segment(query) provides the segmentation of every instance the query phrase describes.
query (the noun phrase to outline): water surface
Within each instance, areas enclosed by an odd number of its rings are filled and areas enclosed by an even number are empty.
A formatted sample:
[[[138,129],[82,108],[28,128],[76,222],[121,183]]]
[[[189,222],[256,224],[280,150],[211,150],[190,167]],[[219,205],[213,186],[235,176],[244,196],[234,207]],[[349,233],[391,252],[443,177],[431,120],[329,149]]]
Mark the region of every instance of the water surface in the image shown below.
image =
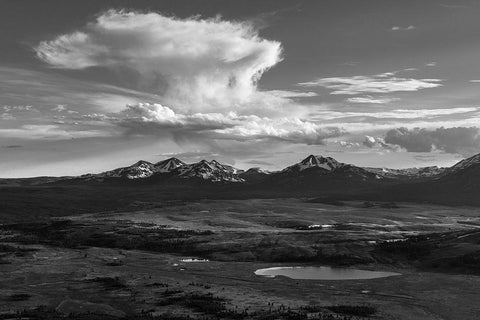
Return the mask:
[[[348,268],[342,268],[322,266],[298,266],[294,267],[275,267],[255,270],[256,275],[268,277],[285,276],[294,279],[328,280],[347,280],[370,279],[387,277],[401,275],[398,273],[392,272],[364,270]]]

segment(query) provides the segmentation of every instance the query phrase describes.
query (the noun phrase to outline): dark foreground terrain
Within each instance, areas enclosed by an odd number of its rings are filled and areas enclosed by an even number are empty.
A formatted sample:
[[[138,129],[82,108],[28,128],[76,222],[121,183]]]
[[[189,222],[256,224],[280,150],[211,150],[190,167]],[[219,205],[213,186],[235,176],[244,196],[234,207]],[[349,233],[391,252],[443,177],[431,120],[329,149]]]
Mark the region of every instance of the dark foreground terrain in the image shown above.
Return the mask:
[[[223,200],[138,202],[137,207],[131,204],[126,210],[104,210],[94,213],[66,215],[56,212],[49,218],[30,220],[7,216],[0,228],[0,319],[303,319],[478,319],[480,312],[480,220],[478,209],[400,203],[356,201],[323,203],[316,201],[292,199]],[[325,265],[398,272],[398,276],[366,280],[296,280],[284,277],[268,278],[254,275],[256,269],[278,266],[298,266]]]

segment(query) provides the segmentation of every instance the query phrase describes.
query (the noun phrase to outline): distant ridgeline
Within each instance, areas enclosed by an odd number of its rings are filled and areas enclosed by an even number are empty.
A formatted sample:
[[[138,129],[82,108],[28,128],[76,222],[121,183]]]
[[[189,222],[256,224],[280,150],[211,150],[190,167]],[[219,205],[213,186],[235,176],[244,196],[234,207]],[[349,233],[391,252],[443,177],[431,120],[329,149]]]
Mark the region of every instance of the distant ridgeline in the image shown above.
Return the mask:
[[[152,186],[159,190],[165,190],[174,198],[194,197],[209,198],[302,197],[316,197],[343,200],[416,201],[455,204],[469,204],[480,205],[480,154],[464,160],[448,168],[431,167],[399,169],[361,167],[339,162],[333,158],[311,155],[299,162],[279,171],[269,171],[258,168],[243,170],[213,160],[209,161],[203,160],[196,163],[188,164],[176,158],[171,158],[155,163],[139,161],[132,165],[97,174],[89,174],[73,177],[43,177],[23,179],[0,179],[0,185],[41,186],[111,186],[120,187],[133,185],[147,189]]]

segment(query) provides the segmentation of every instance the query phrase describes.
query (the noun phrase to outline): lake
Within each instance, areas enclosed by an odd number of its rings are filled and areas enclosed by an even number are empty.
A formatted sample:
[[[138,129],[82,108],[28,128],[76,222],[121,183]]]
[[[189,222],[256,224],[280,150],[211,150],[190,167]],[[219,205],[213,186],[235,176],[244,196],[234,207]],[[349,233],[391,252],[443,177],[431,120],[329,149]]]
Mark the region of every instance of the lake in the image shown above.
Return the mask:
[[[271,277],[280,276],[284,276],[294,279],[327,280],[349,280],[370,279],[387,277],[400,275],[399,273],[391,272],[362,270],[358,269],[321,266],[296,266],[294,267],[275,267],[255,270],[255,274],[259,276]]]

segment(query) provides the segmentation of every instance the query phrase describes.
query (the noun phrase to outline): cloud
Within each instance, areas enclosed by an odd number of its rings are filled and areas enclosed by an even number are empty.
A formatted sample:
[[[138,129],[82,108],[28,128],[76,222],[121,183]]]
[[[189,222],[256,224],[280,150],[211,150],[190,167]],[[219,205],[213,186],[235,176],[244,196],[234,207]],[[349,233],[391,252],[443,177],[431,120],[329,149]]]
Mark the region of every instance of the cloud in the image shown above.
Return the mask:
[[[357,61],[348,61],[341,64],[342,65],[348,66],[352,67],[357,65],[360,63]]]
[[[33,106],[29,105],[12,105],[14,106],[8,105],[4,105],[2,109],[6,112],[21,112],[34,111],[38,111]]]
[[[397,26],[393,26],[391,29],[393,31],[410,31],[416,29],[416,27],[412,25],[410,25],[406,27]]]
[[[424,128],[406,129],[408,128],[399,128],[390,130],[386,133],[385,138],[386,143],[400,146],[410,152],[430,152],[435,150],[439,150],[448,153],[458,153],[464,155],[477,154],[480,150],[480,140],[479,129],[476,127],[461,127],[445,128],[441,127],[434,130],[428,130]]]
[[[54,111],[59,112],[66,111],[67,109],[65,105],[59,104],[57,106],[52,108],[51,110]]]
[[[256,165],[260,165],[273,166],[274,164],[270,162],[259,160],[258,160],[252,159],[254,160],[245,161],[246,164]]]
[[[424,120],[437,119],[443,117],[456,115],[464,117],[468,115],[473,116],[478,114],[479,108],[475,107],[459,107],[457,108],[431,109],[395,109],[388,111],[380,111],[364,112],[360,111],[356,112],[350,111],[343,111],[345,112],[326,110],[328,111],[318,111],[314,113],[319,119],[328,120],[339,120],[348,118],[353,119],[364,119],[367,117],[373,119],[396,119],[400,120],[405,119],[420,119]],[[455,120],[451,117],[448,117],[447,120]],[[371,123],[372,126],[375,123]]]
[[[402,118],[425,118],[441,116],[449,115],[462,114],[476,112],[480,109],[476,107],[459,107],[457,108],[430,109],[400,109],[392,110],[392,113],[397,115],[397,117]],[[387,114],[389,113],[384,113]]]
[[[37,56],[52,67],[77,70],[92,67],[104,67],[116,70],[128,69],[139,74],[143,81],[150,83],[158,83],[158,91],[171,106],[185,110],[198,110],[204,108],[230,108],[249,102],[257,92],[257,83],[264,72],[282,60],[281,55],[282,50],[280,42],[267,40],[260,37],[251,23],[225,21],[219,18],[205,19],[194,17],[183,19],[165,16],[157,13],[144,13],[110,10],[98,16],[96,20],[88,24],[81,30],[59,36],[50,41],[42,41],[35,49]]]
[[[336,141],[334,142],[338,144],[342,147],[347,148],[359,147],[361,145],[357,142],[353,142],[341,140],[342,141]]]
[[[28,125],[23,125],[17,128],[0,129],[0,136],[3,138],[18,138],[26,140],[65,140],[77,138],[81,138],[102,137],[109,136],[109,132],[98,129],[66,128],[58,124],[26,124]]]
[[[369,136],[367,135],[364,140],[362,144],[367,147],[370,148],[382,148],[393,151],[399,151],[400,148],[397,146],[392,144],[386,143],[384,138],[378,137]]]
[[[318,96],[318,94],[314,92],[300,92],[296,91],[280,90],[270,90],[265,92],[274,96],[284,98],[296,98],[313,97]]]
[[[2,107],[3,111],[0,115],[0,120],[16,120],[18,116],[24,116],[25,114],[29,114],[32,112],[36,112],[36,113],[40,110],[38,110],[34,107],[30,105],[3,105],[4,106]]]
[[[453,9],[464,9],[470,7],[466,5],[461,5],[445,4],[440,4],[441,7]]]
[[[437,158],[435,154],[431,154],[433,155],[415,155],[414,158],[415,159],[418,161],[423,162],[432,162],[436,160]]]
[[[338,95],[353,95],[367,93],[387,93],[398,92],[417,91],[422,89],[433,88],[441,86],[441,79],[417,79],[400,77],[396,76],[396,72],[390,72],[369,76],[333,77],[329,78],[322,78],[309,82],[298,83],[298,85],[305,87],[324,87],[333,91],[329,94]]]
[[[21,145],[3,145],[5,146],[1,146],[1,148],[11,149],[22,148],[24,147]]]
[[[254,115],[240,115],[234,112],[226,114],[218,113],[196,113],[186,114],[178,113],[168,107],[159,104],[141,103],[136,105],[129,105],[123,112],[119,113],[112,121],[118,125],[129,129],[129,134],[169,134],[183,138],[196,138],[200,137],[213,139],[245,141],[251,139],[275,139],[294,143],[317,144],[323,144],[326,138],[339,136],[344,133],[341,129],[333,127],[327,127],[295,117],[271,118]]]
[[[366,96],[362,97],[355,97],[349,98],[345,101],[352,103],[371,104],[385,104],[396,101],[401,100],[398,98],[375,98],[371,96]]]
[[[0,114],[0,119],[3,120],[14,120],[17,118],[15,117],[9,113],[8,112],[4,112]]]
[[[0,86],[3,90],[1,98],[4,105],[13,106],[27,106],[33,104],[37,112],[24,111],[20,116],[18,110],[15,111],[22,120],[30,121],[43,115],[47,120],[53,115],[61,115],[61,113],[51,109],[59,105],[68,106],[68,109],[82,113],[105,112],[116,112],[123,109],[126,104],[131,104],[143,101],[154,101],[158,99],[157,95],[91,81],[77,79],[60,75],[56,73],[35,71],[23,69],[0,67]]]
[[[371,136],[366,136],[364,141],[363,144],[364,145],[370,148],[371,148],[377,145],[377,143],[378,143],[376,138]],[[382,138],[382,142],[384,143],[384,141]]]
[[[182,159],[186,158],[191,159],[196,159],[213,158],[217,156],[219,156],[219,154],[215,153],[199,151],[189,151],[187,152],[164,153],[160,155],[163,157],[169,158],[172,157],[176,157]]]

